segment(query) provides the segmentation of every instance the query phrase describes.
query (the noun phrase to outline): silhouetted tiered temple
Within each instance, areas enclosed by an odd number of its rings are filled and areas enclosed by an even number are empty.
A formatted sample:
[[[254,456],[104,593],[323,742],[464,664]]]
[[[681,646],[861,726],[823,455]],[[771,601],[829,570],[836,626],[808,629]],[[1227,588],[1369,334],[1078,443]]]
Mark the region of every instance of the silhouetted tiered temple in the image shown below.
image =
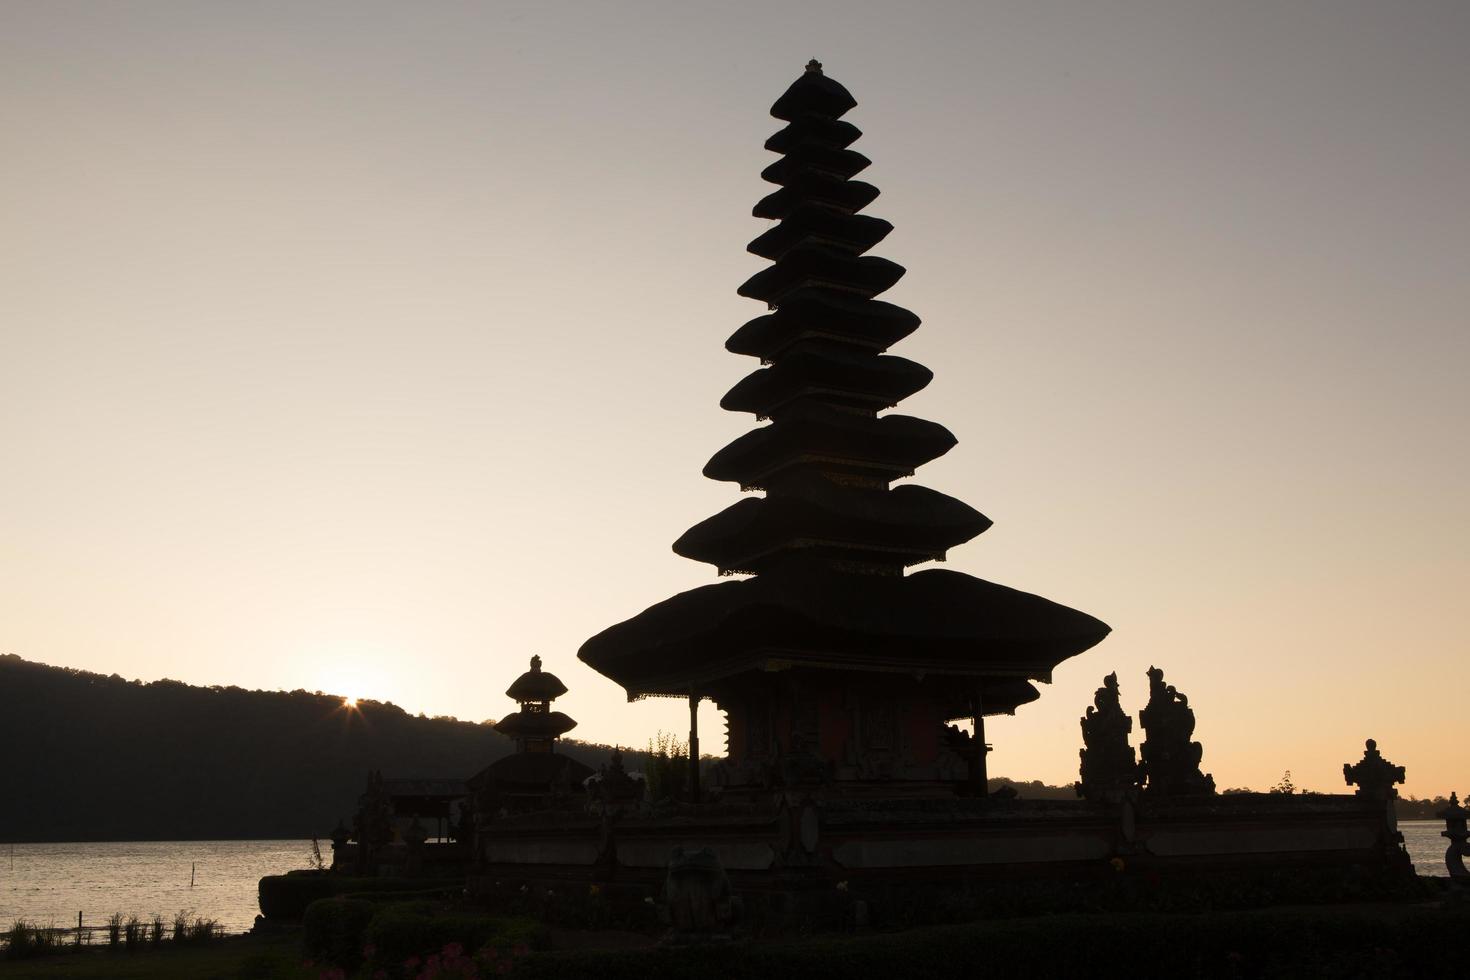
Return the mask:
[[[742,326],[726,343],[729,351],[761,358],[762,365],[727,392],[721,406],[770,421],[715,453],[703,473],[757,493],[690,529],[673,545],[676,552],[746,579],[701,587],[670,598],[586,641],[579,657],[624,687],[629,697],[676,696],[713,700],[729,719],[723,781],[732,788],[822,782],[842,789],[950,793],[968,781],[983,793],[985,774],[983,716],[1008,713],[1039,696],[1031,681],[1048,681],[1058,663],[1097,644],[1110,630],[1098,619],[1039,597],[948,570],[905,570],[935,560],[989,528],[991,520],[957,499],[918,485],[892,485],[950,449],[957,440],[938,423],[884,411],[929,384],[932,372],[918,363],[883,353],[919,326],[916,314],[874,298],[899,280],[905,269],[886,259],[863,255],[893,228],[882,219],[857,213],[879,195],[875,186],[853,179],[871,161],[849,148],[861,132],[841,117],[856,104],[814,61],[770,110],[788,124],[764,144],[782,156],[761,175],[780,188],[757,203],[754,216],[780,222],[749,243],[748,250],[774,262],[738,289],[772,310]],[[945,723],[973,717],[980,738],[971,739]]]

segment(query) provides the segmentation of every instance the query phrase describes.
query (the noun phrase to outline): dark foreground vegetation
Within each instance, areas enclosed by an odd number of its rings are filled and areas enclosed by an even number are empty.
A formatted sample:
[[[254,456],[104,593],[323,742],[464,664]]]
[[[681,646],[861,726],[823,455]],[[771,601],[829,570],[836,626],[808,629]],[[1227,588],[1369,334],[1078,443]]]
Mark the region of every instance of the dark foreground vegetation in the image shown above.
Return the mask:
[[[448,912],[440,899],[378,894],[366,897],[333,897],[313,903],[303,925],[200,944],[126,952],[90,949],[25,960],[0,960],[0,977],[221,978],[296,980],[388,980],[509,976],[521,980],[636,980],[820,978],[975,977],[1031,979],[1056,977],[1207,978],[1305,977],[1404,978],[1463,975],[1462,937],[1470,925],[1470,903],[1428,897],[1420,903],[1334,906],[1197,913],[1104,913],[1037,916],[922,927],[892,932],[873,930],[768,940],[744,939],[679,947],[656,946],[656,932],[558,930],[528,917],[472,911]]]
[[[346,710],[341,697],[319,693],[249,691],[233,687],[193,687],[170,679],[148,683],[28,662],[12,655],[0,655],[0,743],[11,748],[0,782],[0,841],[44,841],[304,838],[328,833],[340,817],[350,817],[371,767],[391,776],[464,779],[513,749],[510,741],[486,724],[411,715],[393,704],[363,701],[355,712]],[[609,748],[564,741],[558,750],[593,765],[607,758]]]

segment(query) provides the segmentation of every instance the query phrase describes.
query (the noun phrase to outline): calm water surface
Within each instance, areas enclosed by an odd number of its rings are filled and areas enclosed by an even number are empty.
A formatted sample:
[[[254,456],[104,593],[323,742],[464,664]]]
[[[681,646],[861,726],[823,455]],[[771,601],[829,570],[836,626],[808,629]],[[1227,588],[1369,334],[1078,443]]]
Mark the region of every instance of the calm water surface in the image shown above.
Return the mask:
[[[45,924],[74,927],[79,909],[86,925],[100,926],[116,911],[146,920],[156,913],[169,920],[179,911],[219,920],[229,933],[249,930],[257,913],[257,881],[263,876],[309,866],[311,841],[250,841],[35,844],[13,844],[0,846],[0,927],[20,918]],[[1442,821],[1405,821],[1400,824],[1408,852],[1420,874],[1446,876]],[[195,883],[190,887],[191,862],[195,867]]]
[[[80,910],[85,925],[102,926],[113,912],[148,920],[156,913],[170,921],[178,911],[218,920],[227,932],[236,933],[250,929],[257,911],[257,885],[259,878],[309,866],[311,841],[256,841],[116,842],[100,843],[0,844],[0,929],[19,918],[43,924],[74,927]],[[190,886],[191,863],[195,866],[194,885]]]

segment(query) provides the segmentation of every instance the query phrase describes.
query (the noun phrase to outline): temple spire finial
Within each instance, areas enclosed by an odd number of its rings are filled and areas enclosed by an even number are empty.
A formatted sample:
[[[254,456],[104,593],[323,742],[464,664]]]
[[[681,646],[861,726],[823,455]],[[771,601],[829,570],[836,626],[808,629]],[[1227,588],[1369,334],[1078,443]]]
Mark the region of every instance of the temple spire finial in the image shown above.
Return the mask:
[[[809,61],[805,67],[805,73],[811,73],[822,74],[822,64],[814,58]]]

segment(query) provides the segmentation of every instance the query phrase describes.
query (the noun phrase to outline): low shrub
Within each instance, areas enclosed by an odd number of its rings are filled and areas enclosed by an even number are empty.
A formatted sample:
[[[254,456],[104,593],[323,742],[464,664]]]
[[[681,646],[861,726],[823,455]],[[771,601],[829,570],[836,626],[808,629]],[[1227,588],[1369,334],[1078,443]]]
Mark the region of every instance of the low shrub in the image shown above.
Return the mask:
[[[129,952],[133,952],[141,946],[144,935],[144,926],[141,920],[136,916],[130,916],[123,925],[124,947]]]
[[[196,916],[192,921],[187,923],[184,930],[183,942],[189,944],[207,943],[216,939],[223,938],[224,932],[220,923],[216,920]]]
[[[5,954],[8,959],[23,959],[56,952],[62,948],[61,931],[53,927],[40,926],[23,920],[16,920],[4,934],[6,942]]]
[[[303,917],[303,949],[306,956],[315,962],[329,964],[350,972],[355,971],[362,963],[368,925],[380,908],[372,902],[358,898],[336,897],[317,900],[308,906]]]
[[[367,927],[366,950],[370,952],[371,967],[384,970],[389,976],[399,975],[431,956],[457,950],[470,951],[480,959],[492,956],[489,950],[498,950],[507,956],[535,949],[544,949],[549,943],[549,934],[545,925],[529,918],[487,917],[423,902],[383,906],[378,909]]]
[[[1354,978],[1453,976],[1463,972],[1463,954],[1443,937],[1463,934],[1470,925],[1470,913],[1404,907],[1388,915],[1381,909],[1323,909],[1195,914],[1064,915],[923,928],[902,932],[763,943],[741,942],[674,948],[551,952],[517,961],[513,975],[518,980],[560,980],[590,976],[602,980],[673,980],[701,975],[729,980],[769,980],[774,977],[984,976],[989,980],[1035,980],[1039,978],[1126,975],[1137,980],[1157,978],[1315,977]]]

